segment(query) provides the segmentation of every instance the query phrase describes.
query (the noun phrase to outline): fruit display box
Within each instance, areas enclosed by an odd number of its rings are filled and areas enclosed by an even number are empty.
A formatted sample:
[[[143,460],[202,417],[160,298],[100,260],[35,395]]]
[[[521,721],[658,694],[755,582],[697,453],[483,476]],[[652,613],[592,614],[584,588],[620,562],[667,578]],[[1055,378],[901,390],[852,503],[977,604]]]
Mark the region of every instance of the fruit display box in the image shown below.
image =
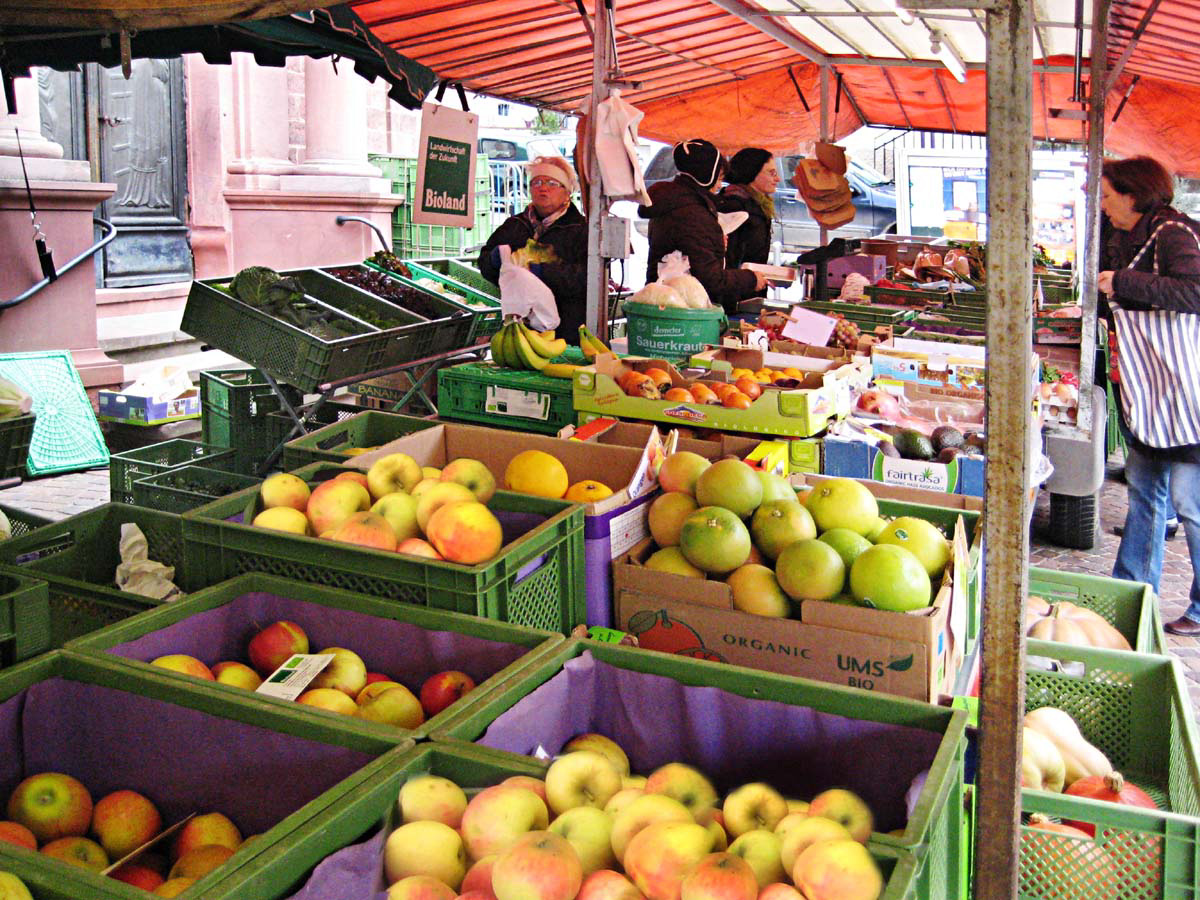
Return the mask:
[[[449,613],[260,574],[237,577],[71,642],[68,648],[120,660],[145,672],[153,659],[170,654],[187,654],[211,666],[224,659],[249,663],[246,648],[252,638],[269,623],[284,620],[298,624],[308,636],[310,652],[317,653],[327,647],[346,647],[361,656],[368,672],[381,672],[418,694],[427,678],[449,669],[467,673],[477,686],[445,711],[412,728],[397,729],[405,737],[422,738],[459,704],[470,704],[522,670],[528,664],[563,640],[557,633]],[[167,674],[199,684],[201,688],[239,701],[251,696],[300,714],[318,716],[327,723],[370,730],[394,726],[374,725],[363,720],[171,671]]]
[[[823,439],[824,455],[823,474],[871,480],[887,484],[919,488],[925,490],[982,497],[984,489],[985,461],[983,457],[960,454],[948,463],[898,458],[885,455],[876,446],[864,441],[827,434]]]
[[[279,711],[268,704],[234,705],[181,681],[58,650],[0,673],[0,796],[7,798],[22,779],[41,772],[58,772],[78,778],[96,799],[121,788],[140,792],[155,804],[167,824],[194,812],[222,812],[247,836],[254,835],[224,865],[195,883],[181,897],[212,900],[255,897],[257,889],[237,877],[243,865],[285,840],[298,828],[387,766],[387,752],[412,741],[355,734]],[[135,900],[148,896],[142,889],[0,841],[0,869],[70,885],[68,896],[115,900]],[[217,891],[218,877],[228,885]]]
[[[725,380],[734,380],[729,373],[736,368],[748,369],[753,372],[764,368],[781,369],[792,367],[803,373],[836,373],[838,377],[850,380],[854,388],[866,387],[870,375],[863,366],[854,366],[854,354],[842,348],[823,347],[800,343],[779,341],[772,343],[776,346],[786,346],[789,350],[762,349],[737,343],[726,343],[719,347],[711,347],[692,355],[688,362],[690,367],[725,373]]]
[[[437,423],[429,419],[379,411],[364,411],[317,429],[304,436],[295,438],[284,445],[281,458],[281,466],[284,471],[291,471],[312,463],[324,461],[340,463],[412,432],[431,427]]]
[[[839,377],[839,370],[824,374],[810,372],[795,389],[768,387],[744,409],[727,408],[723,406],[649,399],[627,395],[618,384],[618,379],[631,370],[644,371],[652,367],[668,372],[673,386],[684,387],[690,382],[666,360],[635,357],[619,359],[611,355],[600,355],[591,366],[576,371],[573,382],[573,403],[581,423],[602,415],[671,423],[675,425],[738,432],[810,438],[824,429],[830,420],[848,414],[851,404],[851,377]],[[723,373],[714,372],[701,381],[727,381]],[[865,370],[852,365],[852,373],[865,377]]]
[[[872,347],[871,360],[873,378],[880,384],[911,382],[944,390],[949,395],[975,399],[984,397],[986,385],[985,351],[982,346],[897,338],[890,341]]]
[[[430,560],[256,527],[244,523],[262,509],[258,491],[250,488],[184,514],[183,535],[190,567],[206,586],[248,572],[262,572],[347,589],[359,593],[565,633],[585,619],[583,547],[583,507],[564,501],[498,491],[487,504],[503,526],[504,542],[497,556],[477,566]],[[321,462],[295,472],[312,486],[339,474],[345,468]]]
[[[464,457],[481,462],[502,485],[507,465],[518,453],[536,449],[555,457],[565,466],[570,484],[591,478],[612,488],[612,496],[583,506],[583,548],[586,577],[586,624],[612,626],[611,562],[648,534],[646,510],[657,491],[648,431],[643,446],[588,445],[542,435],[528,434],[447,422],[397,439],[348,462],[349,466],[365,471],[377,460],[392,453],[406,453],[423,466],[443,467],[456,458]]]
[[[51,645],[50,612],[47,586],[44,581],[12,573],[0,571],[0,669],[50,649]]]
[[[1073,718],[1084,738],[1106,755],[1113,768],[1154,798],[1158,811],[1038,790],[1022,789],[1021,810],[1093,827],[1097,845],[1087,846],[1078,838],[1033,832],[1025,827],[1019,865],[1021,897],[1135,898],[1139,900],[1192,900],[1196,895],[1197,859],[1200,853],[1200,742],[1180,662],[1171,658],[1029,640],[1027,654],[1057,660],[1061,667],[1083,670],[1051,672],[1026,668],[1025,711],[1049,705],[1063,710]]]
[[[527,670],[519,681],[457,717],[434,738],[465,740],[519,756],[556,752],[572,735],[593,731],[610,737],[628,754],[632,772],[647,774],[666,762],[681,761],[701,769],[721,794],[747,781],[766,781],[786,796],[806,799],[831,786],[846,787],[861,797],[873,811],[875,827],[870,842],[917,852],[926,877],[943,886],[958,884],[962,814],[962,761],[965,750],[966,712],[838,686],[587,640],[572,639]],[[923,785],[905,797],[915,776],[927,772]],[[925,896],[950,896],[942,890]]]

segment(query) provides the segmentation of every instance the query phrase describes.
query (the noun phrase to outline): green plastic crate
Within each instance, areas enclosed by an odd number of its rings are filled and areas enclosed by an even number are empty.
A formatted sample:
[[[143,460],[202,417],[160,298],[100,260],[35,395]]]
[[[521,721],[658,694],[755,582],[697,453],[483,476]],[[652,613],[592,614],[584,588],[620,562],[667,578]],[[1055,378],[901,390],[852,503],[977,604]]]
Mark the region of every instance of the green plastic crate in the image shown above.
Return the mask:
[[[395,758],[413,745],[409,740],[383,734],[368,735],[301,718],[263,702],[234,704],[186,681],[59,650],[0,672],[0,703],[17,704],[0,735],[7,760],[0,791],[6,796],[22,777],[59,766],[81,780],[98,797],[118,787],[136,790],[153,800],[167,823],[173,823],[192,811],[222,811],[256,839],[244,843],[226,863],[179,895],[185,900],[248,897],[248,893],[213,894],[210,890],[220,879],[235,878],[245,865],[289,840],[296,831],[393,767]],[[0,841],[0,868],[36,883],[57,883],[65,896],[93,900],[142,900],[147,892],[96,873]],[[268,768],[278,789],[274,797],[236,794],[249,769]],[[31,697],[62,699],[68,708],[49,713]],[[146,732],[134,738],[112,719],[141,722]],[[50,716],[68,723],[59,731],[49,726]],[[80,735],[87,735],[86,751],[79,752]]]
[[[1045,838],[1041,844],[1023,849],[1019,863],[1024,897],[1070,896],[1082,900],[1107,900],[1114,897],[1142,900],[1194,900],[1200,879],[1196,860],[1200,859],[1200,746],[1190,698],[1179,661],[1171,657],[1088,648],[1031,640],[1027,646],[1028,654],[1082,667],[1082,674],[1026,669],[1026,711],[1051,705],[1071,714],[1085,739],[1104,752],[1114,768],[1155,798],[1160,810],[1148,810],[1035,790],[1022,790],[1022,811],[1094,825],[1099,844],[1115,858],[1113,873],[1115,884],[1105,877],[1097,888],[1094,877],[1105,868],[1102,860],[1091,857],[1078,864],[1066,849],[1065,838]],[[1060,877],[1043,874],[1045,891],[1036,894],[1031,888],[1036,872],[1053,873],[1058,869]],[[1073,890],[1055,894],[1069,884]]]
[[[179,514],[202,505],[227,494],[258,485],[261,481],[257,477],[208,468],[200,465],[186,465],[137,480],[133,484],[133,504],[139,506]]]
[[[0,513],[4,514],[8,520],[11,528],[11,538],[21,537],[42,526],[50,524],[51,519],[11,507],[0,503]]]
[[[865,770],[858,785],[844,779],[857,776],[848,767],[820,770],[821,761],[783,742],[773,728],[780,705],[802,709],[793,714],[798,734],[827,736],[827,768],[855,753],[851,727],[828,720],[805,721],[815,712],[870,723],[876,739],[881,726],[902,726],[932,733],[924,752],[928,751],[928,773],[910,818],[895,803],[909,787],[909,776],[892,779],[897,794],[884,797],[896,820],[886,819],[876,803],[877,827],[871,842],[916,854],[929,869],[929,882],[939,887],[931,897],[951,896],[950,888],[959,883],[961,862],[963,765],[966,748],[966,712],[876,693],[710,661],[573,638],[543,657],[501,690],[455,716],[433,735],[434,740],[472,741],[519,759],[539,748],[552,755],[576,732],[599,731],[623,743],[635,774],[647,774],[663,762],[678,760],[697,766],[708,775],[721,795],[742,783],[759,780],[774,781],[785,796],[805,796],[833,786],[849,787],[868,798]],[[514,721],[499,735],[493,727],[497,719],[520,703],[541,713],[518,724]],[[759,702],[721,707],[722,693]],[[638,719],[654,703],[654,718]],[[798,751],[806,761],[804,768],[796,765]],[[846,742],[839,752],[828,742]],[[613,688],[621,692],[616,698],[606,697]],[[877,782],[871,789],[887,793]],[[883,832],[901,828],[897,836]],[[671,709],[661,708],[666,696]],[[607,669],[615,678],[602,678]]]
[[[0,571],[0,669],[50,649],[51,644],[49,599],[46,582],[22,575]]]
[[[827,315],[840,314],[848,321],[871,328],[881,325],[897,325],[914,317],[917,313],[916,308],[902,309],[834,301],[809,301],[802,304],[802,308]]]
[[[366,409],[356,403],[325,400],[314,408],[310,406],[295,409],[302,419],[302,429],[299,436],[309,434],[330,424],[339,423],[362,414]],[[271,449],[280,448],[280,454],[276,460],[274,468],[279,468],[282,464],[283,445],[296,438],[298,427],[296,422],[285,412],[275,412],[267,415],[275,439]]]
[[[431,427],[438,424],[430,419],[380,411],[365,411],[318,429],[303,437],[295,438],[284,445],[281,462],[284,471],[291,471],[316,462],[344,463],[349,457],[346,451],[356,449],[375,448],[405,435]]]
[[[555,435],[566,425],[576,423],[571,380],[543,375],[536,372],[504,368],[488,363],[466,363],[438,369],[437,404],[439,418],[545,434]]]
[[[360,653],[369,671],[382,671],[418,695],[424,679],[440,671],[459,670],[472,675],[478,686],[454,704],[414,728],[397,729],[271,697],[261,698],[285,709],[355,728],[397,730],[407,737],[421,739],[455,711],[475,703],[563,641],[561,634],[405,604],[262,574],[248,574],[231,579],[71,642],[67,647],[145,670],[165,645],[212,665],[225,659],[247,662],[245,644],[266,621],[284,619],[298,623],[309,636],[312,653],[328,646],[346,647]],[[228,685],[204,682],[202,686],[223,696],[243,700],[248,692]]]
[[[1156,595],[1150,585],[1113,578],[1029,567],[1029,593],[1041,596],[1051,602],[1066,600],[1096,612],[1117,629],[1129,642],[1133,651],[1148,654],[1164,654],[1166,646]]]
[[[186,465],[202,463],[209,467],[220,468],[232,466],[235,460],[235,452],[230,448],[184,439],[174,439],[114,454],[110,458],[110,500],[119,503],[134,503],[133,486],[136,480]]]
[[[562,501],[498,490],[487,505],[503,521],[509,519],[520,536],[509,536],[495,558],[474,566],[413,557],[253,527],[241,522],[257,513],[258,491],[247,490],[185,513],[183,520],[189,566],[206,585],[248,572],[264,572],[406,602],[565,633],[586,620],[583,545],[583,506]],[[335,476],[346,468],[320,462],[295,472],[312,485]]]
[[[280,397],[258,369],[232,369],[200,372],[201,407],[201,440],[205,443],[234,449],[234,458],[231,469],[244,475],[257,475],[266,459],[282,440],[278,424],[269,418],[269,414],[283,409]],[[302,393],[289,385],[278,384],[278,388],[295,408],[303,401]]]
[[[33,412],[0,421],[0,480],[12,478],[23,478],[27,474],[26,465],[35,423],[35,416]]]
[[[493,335],[501,327],[503,319],[498,286],[489,281],[476,269],[451,259],[433,261],[405,261],[415,279],[430,279],[442,285],[449,291],[462,297],[464,301],[463,307],[475,313],[476,321],[473,337],[475,341]]]

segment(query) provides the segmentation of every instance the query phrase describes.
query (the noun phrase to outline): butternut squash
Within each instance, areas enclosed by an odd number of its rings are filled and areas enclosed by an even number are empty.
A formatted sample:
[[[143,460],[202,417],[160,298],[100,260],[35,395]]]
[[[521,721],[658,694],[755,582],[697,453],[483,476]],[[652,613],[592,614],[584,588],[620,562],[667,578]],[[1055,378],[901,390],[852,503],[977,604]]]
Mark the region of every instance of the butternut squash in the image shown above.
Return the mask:
[[[1114,770],[1104,753],[1084,738],[1072,717],[1065,711],[1052,707],[1041,707],[1027,713],[1024,718],[1024,725],[1035,730],[1050,740],[1062,755],[1066,770],[1064,782],[1066,788],[1081,778],[1091,775],[1106,776]]]
[[[1021,783],[1023,787],[1040,790],[1063,792],[1066,772],[1065,762],[1056,745],[1038,731],[1026,726],[1023,730],[1021,766]]]

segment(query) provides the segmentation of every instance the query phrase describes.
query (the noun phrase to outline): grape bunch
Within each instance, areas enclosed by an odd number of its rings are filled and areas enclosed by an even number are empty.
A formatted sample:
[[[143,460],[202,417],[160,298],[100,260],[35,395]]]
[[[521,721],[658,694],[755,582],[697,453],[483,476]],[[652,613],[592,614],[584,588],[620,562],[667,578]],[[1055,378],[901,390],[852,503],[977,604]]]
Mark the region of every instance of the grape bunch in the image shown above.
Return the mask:
[[[826,345],[832,347],[841,347],[852,350],[857,349],[860,332],[859,326],[855,323],[847,320],[843,317],[839,316],[832,335]]]

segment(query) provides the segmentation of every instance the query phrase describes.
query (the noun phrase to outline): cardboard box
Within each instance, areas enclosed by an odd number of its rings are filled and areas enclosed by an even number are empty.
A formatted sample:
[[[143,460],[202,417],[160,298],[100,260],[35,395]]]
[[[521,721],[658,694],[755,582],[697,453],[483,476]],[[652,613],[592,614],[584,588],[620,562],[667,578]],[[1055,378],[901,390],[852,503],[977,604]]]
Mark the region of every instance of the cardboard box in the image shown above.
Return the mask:
[[[102,390],[98,392],[99,413],[97,417],[101,420],[141,426],[152,426],[180,420],[200,418],[201,412],[200,390],[193,387],[175,397],[160,400],[150,396],[133,393]]]
[[[984,396],[986,387],[985,347],[945,342],[893,338],[893,341],[878,344],[871,349],[871,364],[873,376],[878,382],[898,384],[908,382],[949,390],[956,396],[979,398]]]
[[[867,479],[887,484],[905,486],[946,493],[966,494],[982,497],[984,489],[984,458],[959,454],[951,463],[905,459],[885,455],[876,446],[861,440],[827,435],[824,440],[824,475]]]
[[[728,338],[722,346],[709,348],[692,355],[687,363],[691,367],[708,369],[715,372],[729,373],[737,367],[756,371],[761,368],[776,369],[794,368],[805,373],[826,373],[855,363],[855,354],[843,348],[837,348],[787,341],[773,341],[768,343],[766,349],[757,346],[744,344],[735,338]]]
[[[644,568],[643,562],[654,550],[653,541],[643,542],[614,564],[614,586],[621,629],[639,631],[643,647],[904,696],[932,703],[952,688],[963,654],[966,638],[966,571],[969,561],[965,529],[960,516],[955,531],[952,560],[930,608],[905,614],[819,601],[803,601],[799,621],[754,615],[734,609],[731,589],[722,581],[697,579]],[[650,631],[630,628],[635,617],[672,626]]]

